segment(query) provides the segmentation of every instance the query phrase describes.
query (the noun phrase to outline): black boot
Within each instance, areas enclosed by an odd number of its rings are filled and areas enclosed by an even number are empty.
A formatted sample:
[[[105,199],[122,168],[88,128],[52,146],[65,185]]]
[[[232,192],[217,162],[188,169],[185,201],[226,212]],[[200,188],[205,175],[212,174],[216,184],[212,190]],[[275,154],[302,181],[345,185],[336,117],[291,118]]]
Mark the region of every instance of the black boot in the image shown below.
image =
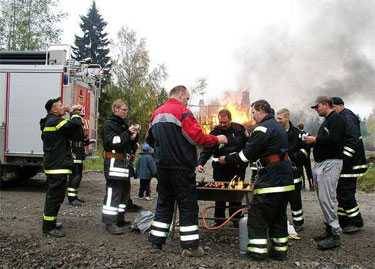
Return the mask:
[[[43,232],[45,236],[51,237],[60,238],[65,236],[65,234],[62,229],[58,229],[56,228],[51,230],[45,231]]]
[[[119,235],[124,233],[124,231],[123,227],[119,227],[118,225],[114,224],[106,224],[105,229],[106,229],[108,233],[115,235]]]
[[[340,246],[341,245],[340,236],[337,234],[333,234],[327,238],[322,240],[318,242],[317,248],[320,250],[326,250],[335,248]]]
[[[331,227],[327,224],[325,222],[325,232],[322,234],[313,238],[315,242],[316,240],[317,242],[325,239],[332,235]]]

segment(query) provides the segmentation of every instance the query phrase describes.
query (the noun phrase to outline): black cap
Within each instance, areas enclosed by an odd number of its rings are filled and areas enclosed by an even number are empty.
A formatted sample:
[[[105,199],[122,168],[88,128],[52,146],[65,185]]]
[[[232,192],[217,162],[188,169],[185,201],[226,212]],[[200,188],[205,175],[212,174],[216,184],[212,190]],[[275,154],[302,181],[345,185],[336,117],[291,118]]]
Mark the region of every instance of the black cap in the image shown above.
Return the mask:
[[[344,102],[342,98],[338,97],[332,97],[331,100],[332,98],[332,103],[335,105],[344,105]]]
[[[48,100],[45,105],[45,108],[47,112],[50,112],[51,108],[52,108],[53,104],[59,101],[61,101],[61,98],[60,97],[56,97],[58,98],[50,99]]]

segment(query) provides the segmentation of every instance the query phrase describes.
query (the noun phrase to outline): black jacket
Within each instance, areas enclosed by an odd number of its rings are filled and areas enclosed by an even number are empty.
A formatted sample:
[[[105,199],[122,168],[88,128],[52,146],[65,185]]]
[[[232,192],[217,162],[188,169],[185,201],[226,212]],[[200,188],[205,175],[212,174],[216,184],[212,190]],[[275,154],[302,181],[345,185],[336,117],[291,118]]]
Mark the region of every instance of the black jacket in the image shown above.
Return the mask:
[[[319,129],[318,134],[316,138],[316,142],[314,145],[313,152],[314,158],[316,162],[321,162],[328,159],[342,159],[342,154],[345,136],[345,123],[342,117],[336,112],[332,111],[325,119],[321,125]]]
[[[228,139],[228,144],[222,145],[218,145],[212,148],[204,148],[199,157],[198,164],[204,166],[211,156],[215,157],[214,158],[240,152],[243,147],[244,147],[247,140],[247,136],[245,134],[245,128],[240,124],[232,122],[228,128],[224,128],[220,126],[216,126],[210,133],[212,135],[225,135]],[[244,178],[247,164],[228,164],[222,165],[218,162],[214,161],[212,162],[213,170],[213,175],[214,179],[222,180],[226,178],[231,179],[235,174],[243,178]]]
[[[85,145],[89,144],[88,143],[85,138],[83,126],[83,124],[82,122],[80,126],[75,133],[72,138],[71,144],[72,148],[72,154],[74,162],[78,162],[78,163],[82,162],[85,158]]]
[[[113,153],[113,158],[105,158],[104,163],[104,171],[106,179],[127,179],[130,177],[129,168],[129,154],[132,154],[134,149],[136,146],[137,139],[131,141],[131,135],[129,131],[129,126],[127,121],[115,115],[111,115],[109,119],[104,122],[103,131],[103,147],[105,152]],[[115,154],[121,154],[124,158],[115,158]]]
[[[249,161],[255,161],[259,159],[263,159],[270,155],[276,154],[283,158],[285,157],[288,151],[288,140],[286,131],[277,123],[272,115],[269,115],[264,118],[262,122],[258,123],[252,132],[250,138],[241,152],[237,154],[227,155],[225,159],[227,163],[245,163]],[[292,169],[290,159],[286,160],[283,160],[276,164],[264,167],[258,171],[258,178],[255,183],[255,193],[258,194],[274,192],[282,192],[294,190],[294,187],[292,179]],[[282,187],[280,188],[273,188],[275,187]]]
[[[364,174],[368,167],[363,143],[361,135],[360,125],[360,121],[358,117],[350,110],[346,108],[340,112],[339,115],[342,116],[345,122],[345,139],[343,151],[343,160],[344,162],[341,177],[358,177]]]
[[[288,140],[288,154],[293,166],[293,177],[294,179],[299,178],[302,176],[301,170],[296,168],[303,165],[303,161],[305,157],[303,150],[305,146],[301,139],[301,131],[297,128],[290,122],[289,123],[289,129],[287,130]]]
[[[40,124],[42,132],[41,138],[43,142],[44,160],[44,169],[46,174],[70,174],[73,162],[71,150],[70,141],[74,136],[81,125],[81,117],[78,115],[73,115],[70,120],[59,117],[53,114],[48,114],[45,118],[41,119]]]

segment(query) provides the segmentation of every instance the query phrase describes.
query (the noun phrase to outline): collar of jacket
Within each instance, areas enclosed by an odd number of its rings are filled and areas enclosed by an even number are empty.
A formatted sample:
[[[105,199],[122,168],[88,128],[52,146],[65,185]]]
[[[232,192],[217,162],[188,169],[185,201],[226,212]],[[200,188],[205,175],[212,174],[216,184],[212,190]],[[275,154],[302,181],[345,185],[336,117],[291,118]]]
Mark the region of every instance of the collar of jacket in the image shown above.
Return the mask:
[[[327,119],[332,116],[332,115],[336,113],[334,110],[330,112],[325,118]]]
[[[127,124],[126,119],[122,119],[122,118],[113,114],[112,114],[110,118],[110,120],[117,122],[121,124],[126,124],[126,122]]]
[[[261,122],[258,123],[261,123],[267,120],[275,118],[274,117],[274,116],[270,114],[269,114],[265,116]]]
[[[185,105],[180,101],[175,98],[169,98],[167,101],[167,103],[173,103],[181,105],[185,107]]]

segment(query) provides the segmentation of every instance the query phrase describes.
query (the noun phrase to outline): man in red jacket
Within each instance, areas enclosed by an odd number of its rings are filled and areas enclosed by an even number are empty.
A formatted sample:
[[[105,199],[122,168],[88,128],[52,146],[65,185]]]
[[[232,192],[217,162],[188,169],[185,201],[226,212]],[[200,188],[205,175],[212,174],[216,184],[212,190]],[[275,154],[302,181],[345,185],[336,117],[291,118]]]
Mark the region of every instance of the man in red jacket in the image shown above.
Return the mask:
[[[214,136],[204,134],[201,127],[194,117],[191,111],[186,107],[190,96],[189,92],[185,86],[176,86],[171,90],[167,101],[153,112],[147,138],[147,142],[155,149],[155,157],[158,175],[158,198],[156,211],[154,220],[152,224],[149,238],[153,248],[161,250],[169,231],[174,209],[174,202],[177,201],[179,207],[180,217],[180,237],[183,256],[202,256],[204,253],[203,249],[199,247],[198,210],[196,191],[195,167],[197,166],[197,153],[196,146],[201,145],[208,147],[227,143],[227,138],[223,135]]]

